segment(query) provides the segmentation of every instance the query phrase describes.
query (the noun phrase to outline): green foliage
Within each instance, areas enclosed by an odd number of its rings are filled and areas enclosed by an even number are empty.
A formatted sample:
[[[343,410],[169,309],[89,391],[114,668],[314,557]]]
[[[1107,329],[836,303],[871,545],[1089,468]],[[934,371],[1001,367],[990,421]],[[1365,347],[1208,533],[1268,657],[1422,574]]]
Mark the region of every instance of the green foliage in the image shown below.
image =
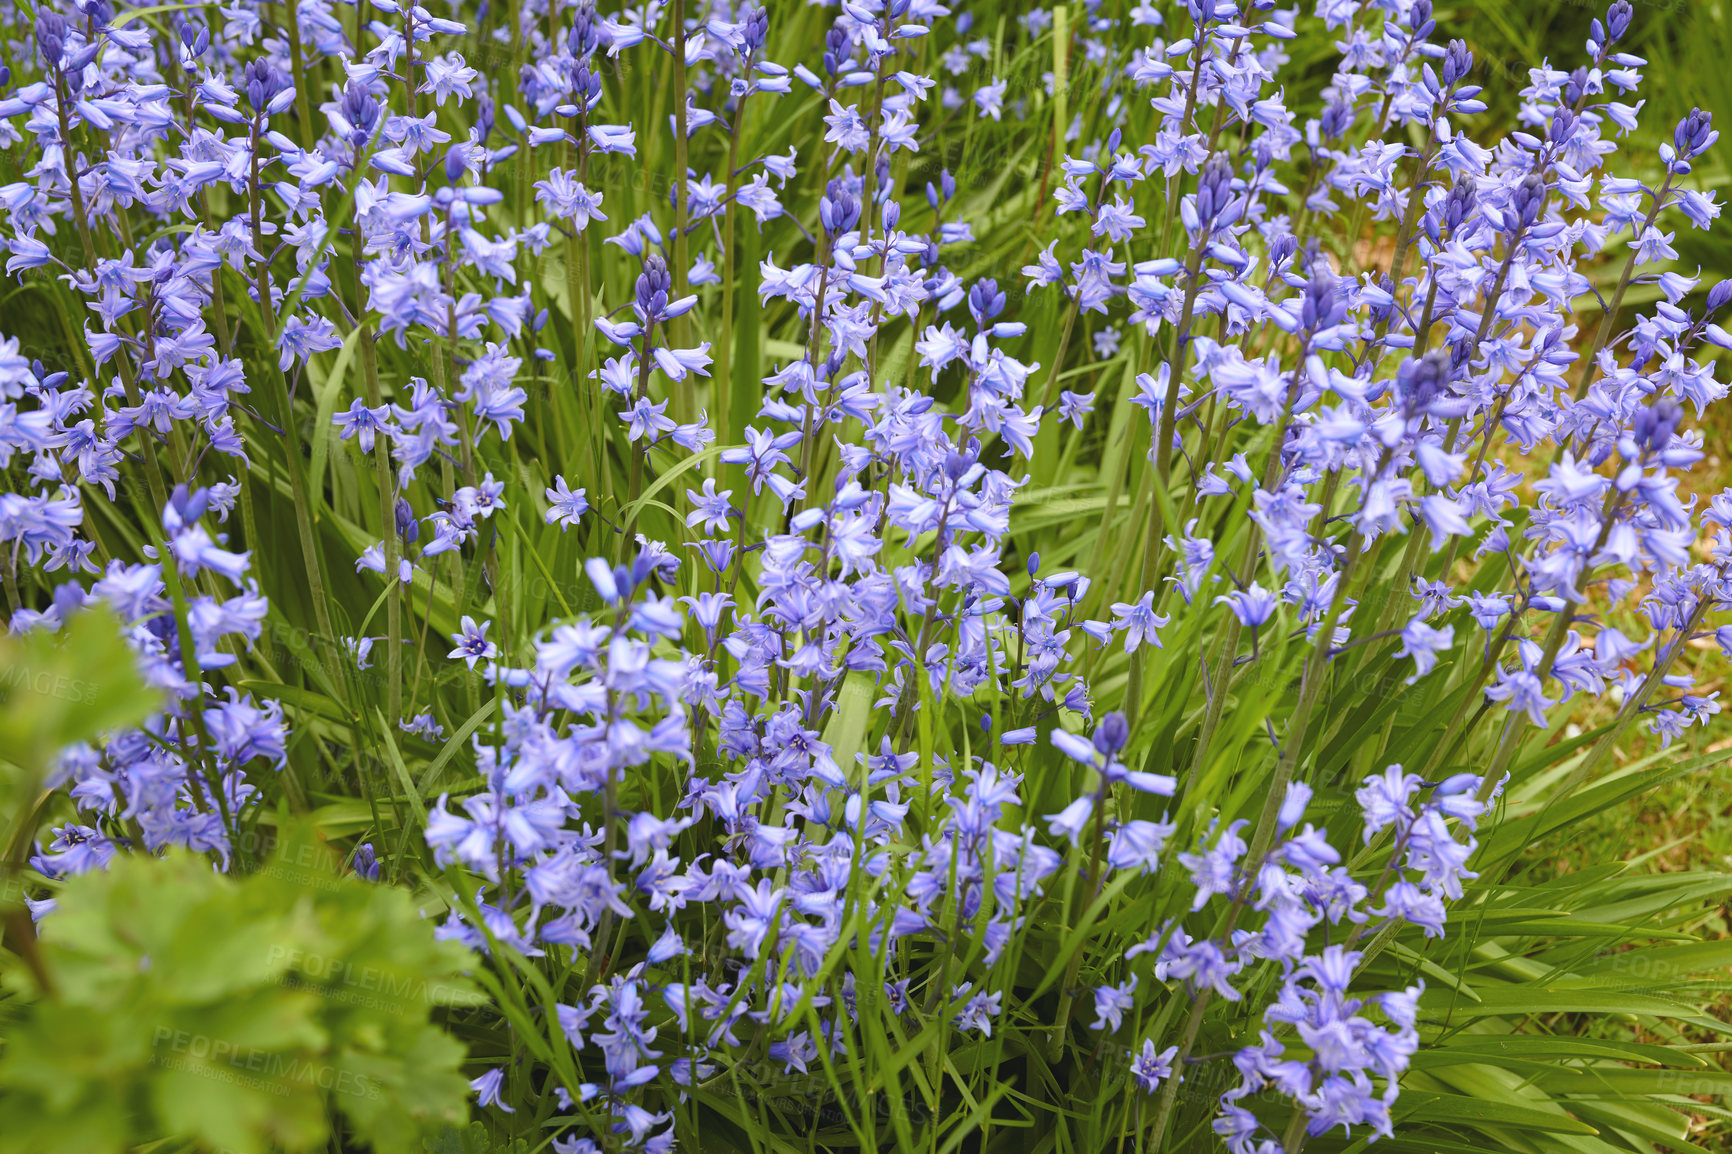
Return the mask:
[[[437,1135],[424,1140],[423,1146],[427,1154],[531,1154],[531,1146],[523,1139],[495,1141],[481,1122],[472,1122],[467,1129],[452,1125],[442,1128]]]
[[[0,817],[10,816],[40,782],[54,754],[66,746],[95,739],[100,734],[140,722],[157,707],[159,697],[142,682],[132,652],[122,637],[118,620],[110,610],[100,607],[74,614],[62,634],[39,630],[20,636],[0,635],[0,786]]]
[[[0,1071],[0,1150],[10,1154],[102,1154],[166,1136],[192,1138],[201,1149],[253,1152],[322,1149],[338,1117],[353,1140],[381,1152],[414,1150],[423,1124],[460,1118],[467,1086],[459,1071],[464,1047],[429,1020],[434,1006],[474,1004],[478,996],[461,972],[471,957],[460,945],[439,941],[407,892],[345,876],[338,856],[303,829],[291,829],[260,872],[240,880],[218,874],[198,856],[123,854],[109,868],[70,879],[40,947],[51,987],[25,995],[13,970],[15,993],[33,998],[7,1033]]]
[[[141,722],[159,707],[159,695],[144,684],[115,614],[105,608],[92,608],[74,615],[59,634],[38,630],[19,637],[0,635],[0,931],[0,941],[42,977],[32,921],[21,905],[25,890],[19,882],[30,847],[51,798],[42,787],[53,756],[66,746],[95,740],[103,733]],[[0,949],[0,969],[6,954]]]

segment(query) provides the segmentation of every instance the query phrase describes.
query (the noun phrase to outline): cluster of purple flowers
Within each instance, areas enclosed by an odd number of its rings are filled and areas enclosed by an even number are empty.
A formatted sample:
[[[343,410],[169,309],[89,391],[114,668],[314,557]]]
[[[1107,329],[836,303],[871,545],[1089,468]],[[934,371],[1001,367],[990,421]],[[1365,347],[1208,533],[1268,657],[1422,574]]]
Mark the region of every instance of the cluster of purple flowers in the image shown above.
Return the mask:
[[[92,599],[114,607],[166,709],[147,726],[62,754],[52,781],[74,813],[32,862],[46,879],[101,867],[119,848],[211,851],[225,866],[259,769],[286,763],[283,707],[222,682],[237,663],[275,675],[254,646],[273,608],[253,579],[270,508],[296,519],[296,551],[269,561],[304,577],[319,632],[389,684],[382,728],[440,744],[485,691],[499,715],[458,750],[465,772],[426,815],[431,858],[486,882],[474,909],[451,909],[440,933],[580,974],[576,1001],[541,1008],[578,1055],[579,1084],[553,1086],[573,1125],[556,1150],[671,1149],[681,1094],[758,1051],[802,1074],[843,1060],[866,1013],[988,1037],[1005,1028],[1030,920],[1182,873],[1178,905],[1062,983],[1063,1029],[1078,991],[1164,1126],[1205,1011],[1265,990],[1214,1125],[1235,1154],[1297,1148],[1241,1102],[1271,1087],[1295,1104],[1305,1132],[1391,1130],[1389,1109],[1417,1046],[1420,987],[1355,994],[1365,935],[1404,925],[1438,937],[1524,733],[1576,694],[1609,700],[1617,716],[1580,775],[1638,720],[1666,743],[1720,709],[1676,664],[1732,599],[1732,492],[1700,504],[1681,482],[1704,449],[1688,418],[1726,395],[1709,360],[1732,289],[1667,269],[1678,219],[1706,229],[1720,209],[1688,176],[1716,136],[1705,113],[1686,117],[1657,157],[1658,185],[1603,169],[1636,118],[1643,60],[1619,50],[1633,11],[1617,0],[1573,70],[1533,67],[1513,133],[1482,145],[1464,127],[1485,108],[1465,45],[1435,41],[1430,0],[1209,0],[1086,13],[1070,55],[1100,78],[1105,135],[1053,123],[1053,238],[1016,274],[975,275],[973,205],[947,170],[919,189],[907,168],[949,116],[1043,126],[1047,104],[978,71],[995,48],[938,0],[843,0],[819,46],[785,45],[752,0],[623,8],[531,0],[467,24],[390,0],[234,6],[120,21],[108,0],[59,0],[7,30],[15,74],[0,101],[0,242],[10,277],[42,270],[83,310],[81,340],[53,367],[0,336],[0,525],[13,630],[53,629]],[[1352,861],[1304,816],[1321,778],[1301,763],[1325,678],[1376,656],[1471,687],[1427,764],[1372,772],[1356,793],[1365,844]],[[1305,650],[1294,705],[1267,725],[1275,767],[1261,815],[1205,814],[1194,846],[1174,841],[1219,742],[1221,715],[1294,645]],[[1129,500],[1145,545],[1044,566],[1024,524],[1086,438],[1129,427],[1137,452],[1108,449],[1107,515]],[[615,189],[653,126],[620,113],[626,54],[678,77],[675,189],[633,220]],[[502,564],[524,564],[526,509],[552,540],[581,539],[591,606],[513,634]],[[734,154],[746,109],[816,94],[817,156]],[[801,336],[752,390],[755,411],[731,411],[736,322],[778,308]],[[340,536],[386,622],[384,636],[339,637],[320,560]],[[1316,118],[1288,109],[1278,80],[1293,38],[1328,36],[1341,54]],[[1169,750],[1134,731],[1153,669],[1197,696],[1196,730]],[[1319,227],[1342,215],[1395,233],[1388,263],[1348,270]],[[1594,337],[1577,328],[1585,262],[1608,255],[1623,271]],[[369,497],[315,519],[328,449]],[[797,247],[740,267],[735,232],[780,223]],[[1449,775],[1482,707],[1497,726],[1480,773]],[[1625,334],[1613,329],[1628,286],[1653,284],[1661,299]],[[1127,385],[1098,412],[1072,358]],[[1181,997],[1192,1024],[1152,1037],[1151,1007]],[[1038,316],[1063,326],[1049,364],[1026,353]],[[475,1080],[481,1104],[513,1109],[498,1068]],[[1156,113],[1144,143],[1123,131],[1133,105]],[[1648,623],[1634,638],[1598,617],[1616,610]],[[1051,11],[1020,19],[1029,40],[1052,34]],[[571,369],[551,402],[542,388],[550,362]],[[474,68],[475,47],[520,69]]]
[[[121,731],[100,747],[81,745],[63,750],[46,786],[65,790],[80,818],[54,830],[54,842],[31,859],[32,868],[51,880],[102,865],[115,854],[117,841],[155,852],[173,846],[214,854],[226,869],[240,812],[260,796],[248,779],[248,767],[280,768],[285,762],[287,733],[281,704],[229,688],[220,695],[202,680],[206,671],[227,669],[238,661],[236,652],[260,638],[269,606],[248,574],[251,559],[221,547],[226,534],[213,536],[206,519],[226,520],[234,494],[179,485],[163,511],[159,535],[171,558],[166,571],[158,546],[145,546],[146,564],[110,560],[88,587],[76,580],[55,585],[51,603],[44,610],[20,609],[13,615],[13,629],[56,628],[89,602],[102,601],[119,615],[147,683],[166,694],[173,706],[141,729]],[[52,898],[34,904],[38,914],[52,908]]]

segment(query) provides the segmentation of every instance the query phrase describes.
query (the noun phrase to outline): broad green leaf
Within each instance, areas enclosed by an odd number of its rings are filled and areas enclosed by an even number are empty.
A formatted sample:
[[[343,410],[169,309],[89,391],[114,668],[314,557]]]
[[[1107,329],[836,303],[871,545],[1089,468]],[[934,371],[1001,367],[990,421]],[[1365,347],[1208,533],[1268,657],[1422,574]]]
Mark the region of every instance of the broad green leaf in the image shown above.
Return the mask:
[[[1552,1111],[1501,1101],[1476,1099],[1460,1095],[1404,1089],[1392,1114],[1401,1122],[1421,1122],[1444,1123],[1456,1126],[1464,1124],[1515,1128],[1518,1132],[1535,1130],[1571,1134],[1593,1135],[1598,1133],[1596,1128],[1569,1116],[1561,1110]]]

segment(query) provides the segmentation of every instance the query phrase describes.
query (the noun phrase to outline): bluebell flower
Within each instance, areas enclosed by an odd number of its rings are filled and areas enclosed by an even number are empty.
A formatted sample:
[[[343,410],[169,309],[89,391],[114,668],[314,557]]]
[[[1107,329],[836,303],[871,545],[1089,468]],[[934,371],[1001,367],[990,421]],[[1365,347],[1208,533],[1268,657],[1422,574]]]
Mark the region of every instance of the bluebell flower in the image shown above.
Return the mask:
[[[451,658],[462,658],[472,671],[477,661],[496,657],[498,652],[496,646],[485,637],[492,621],[484,622],[478,626],[472,617],[464,616],[460,631],[450,635],[455,645],[447,656]]]
[[[1130,979],[1118,985],[1097,987],[1094,992],[1096,1019],[1091,1025],[1091,1029],[1115,1032],[1120,1028],[1124,1013],[1134,1005],[1134,994],[1139,980],[1135,974]]]
[[[378,882],[380,874],[380,867],[372,843],[364,843],[356,849],[353,859],[353,868],[356,875],[368,881]]]
[[[1157,648],[1161,647],[1157,630],[1169,624],[1171,618],[1154,612],[1154,592],[1145,592],[1138,601],[1131,603],[1115,603],[1112,607],[1115,617],[1112,628],[1125,634],[1124,648],[1126,653],[1130,653],[1144,643],[1153,643]]]
[[[504,1075],[503,1070],[494,1067],[470,1082],[470,1087],[477,1095],[477,1104],[482,1107],[495,1106],[508,1113],[516,1113],[515,1108],[508,1105],[501,1099]]]

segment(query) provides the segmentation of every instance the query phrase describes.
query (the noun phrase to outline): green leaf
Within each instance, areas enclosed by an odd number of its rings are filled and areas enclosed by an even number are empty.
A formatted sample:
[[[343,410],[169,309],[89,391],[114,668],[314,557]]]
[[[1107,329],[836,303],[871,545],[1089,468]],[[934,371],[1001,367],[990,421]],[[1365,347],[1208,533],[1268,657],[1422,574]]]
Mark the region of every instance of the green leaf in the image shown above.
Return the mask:
[[[1666,1018],[1689,1012],[1689,1007],[1681,1002],[1624,991],[1612,992],[1596,989],[1567,990],[1526,985],[1496,986],[1476,986],[1480,1001],[1470,1003],[1444,991],[1427,991],[1421,998],[1421,1006],[1458,1016],[1519,1015],[1570,1013],[1646,1015]]]
[[[436,781],[440,772],[459,750],[465,748],[470,737],[487,720],[497,703],[496,699],[489,698],[480,705],[458,730],[454,732],[424,772],[419,783],[419,789],[424,792]]]
[[[497,1146],[483,1123],[475,1120],[466,1128],[448,1124],[441,1128],[436,1135],[423,1141],[423,1149],[429,1154],[529,1154],[531,1147],[522,1139],[502,1139]]]
[[[1422,1122],[1445,1123],[1455,1128],[1463,1124],[1513,1127],[1519,1132],[1534,1130],[1569,1134],[1596,1135],[1597,1129],[1564,1113],[1499,1101],[1478,1099],[1455,1094],[1410,1090],[1403,1090],[1392,1114],[1400,1122]]]
[[[1708,1150],[1688,1140],[1689,1122],[1682,1114],[1668,1110],[1642,1109],[1647,1104],[1636,1102],[1604,1102],[1570,1099],[1570,1109],[1585,1119],[1598,1122],[1607,1127],[1632,1132],[1640,1137],[1686,1154],[1712,1154]]]
[[[831,749],[833,758],[844,774],[852,776],[856,753],[869,752],[865,747],[865,738],[874,710],[874,703],[880,693],[876,680],[868,673],[856,672],[847,675],[837,696],[837,704],[821,738]]]
[[[133,652],[122,637],[120,622],[108,608],[97,605],[74,614],[59,634],[41,630],[0,638],[0,693],[5,697],[0,712],[0,754],[27,768],[40,769],[61,749],[137,723],[160,708],[161,696],[142,681]]]
[[[420,793],[403,760],[390,726],[381,710],[374,708],[374,717],[387,754],[387,759],[408,800],[411,818],[418,825],[425,825],[427,810]]]
[[[41,942],[43,962],[56,981],[56,996],[14,1006],[0,1065],[0,1154],[45,1150],[118,1151],[169,1136],[235,1152],[323,1147],[336,1114],[356,1138],[381,1152],[408,1151],[424,1124],[461,1119],[468,1098],[463,1046],[429,1022],[434,1006],[475,1004],[479,996],[463,972],[474,960],[459,943],[438,941],[407,891],[357,880],[308,827],[289,825],[264,868],[248,878],[219,875],[198,855],[121,854],[106,868],[71,877],[59,892],[53,932]]]
[[[316,382],[317,407],[313,430],[308,486],[311,493],[323,495],[325,470],[329,449],[338,442],[338,432],[333,420],[336,404],[342,393],[348,369],[363,330],[358,325],[343,342],[329,375]],[[319,499],[313,511],[314,522],[318,522],[325,501]],[[313,377],[312,361],[308,361],[308,374]]]
[[[1440,1048],[1485,1056],[1489,1062],[1497,1055],[1531,1058],[1553,1062],[1569,1059],[1603,1059],[1641,1062],[1698,1069],[1706,1064],[1700,1057],[1663,1046],[1617,1040],[1559,1035],[1554,1036],[1523,1034],[1478,1034],[1458,1033],[1437,1044]]]
[[[1732,966],[1732,939],[1663,947],[1646,947],[1598,957],[1584,964],[1572,967],[1574,973],[1608,975],[1621,982],[1671,984],[1687,979],[1712,976],[1723,980]]]
[[[107,607],[93,606],[73,614],[57,634],[44,629],[0,637],[0,861],[0,870],[23,864],[44,812],[45,798],[39,796],[51,762],[65,747],[96,742],[104,735],[137,724],[161,708],[160,694],[142,681],[134,654],[121,635],[120,622]],[[16,905],[17,895],[8,888],[0,907]]]
[[[132,9],[118,14],[110,23],[110,27],[117,28],[133,20],[149,16],[178,11],[189,11],[201,8],[217,7],[215,0],[206,0],[199,2],[180,4],[164,4]]]

